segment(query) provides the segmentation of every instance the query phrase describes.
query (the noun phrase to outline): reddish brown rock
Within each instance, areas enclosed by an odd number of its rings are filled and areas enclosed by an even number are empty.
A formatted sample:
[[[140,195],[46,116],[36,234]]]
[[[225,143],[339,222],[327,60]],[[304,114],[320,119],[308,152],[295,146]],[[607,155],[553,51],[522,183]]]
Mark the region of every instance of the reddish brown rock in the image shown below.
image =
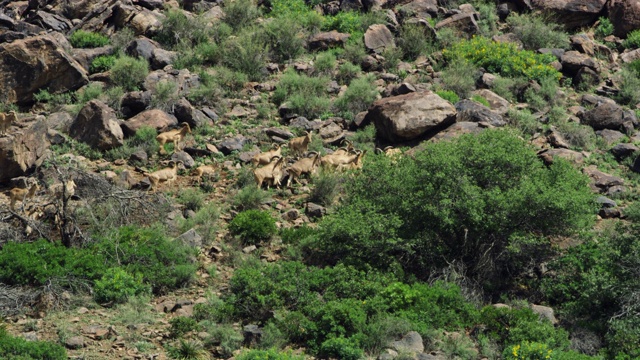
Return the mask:
[[[152,109],[144,111],[133,117],[127,120],[122,124],[122,128],[126,136],[133,136],[140,127],[147,126],[154,128],[159,131],[179,124],[176,118],[159,109]]]

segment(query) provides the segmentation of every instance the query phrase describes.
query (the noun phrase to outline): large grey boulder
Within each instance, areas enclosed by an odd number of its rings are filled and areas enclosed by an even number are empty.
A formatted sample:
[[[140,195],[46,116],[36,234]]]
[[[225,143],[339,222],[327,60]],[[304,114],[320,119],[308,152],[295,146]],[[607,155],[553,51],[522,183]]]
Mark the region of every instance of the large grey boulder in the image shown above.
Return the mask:
[[[629,133],[633,130],[633,120],[622,108],[622,107],[614,103],[605,102],[588,111],[579,114],[581,122],[586,125],[590,126],[595,130],[601,130],[606,129],[623,131]]]
[[[46,158],[50,144],[47,135],[48,127],[46,121],[37,121],[16,132],[12,132],[9,136],[0,137],[0,183],[5,182],[12,178],[24,175],[32,171],[37,167],[41,165]]]
[[[49,35],[39,35],[0,45],[0,94],[10,103],[28,104],[33,102],[33,94],[42,89],[48,89],[50,93],[64,92],[77,89],[86,84],[88,80],[86,71],[70,56],[64,50],[58,41]]]
[[[628,33],[636,29],[640,29],[640,1],[622,0],[609,0],[607,7],[608,8],[609,20],[614,24],[614,35],[621,37],[626,37]]]
[[[371,107],[364,120],[374,124],[381,137],[390,142],[399,142],[418,138],[428,133],[434,133],[454,123],[456,116],[456,111],[453,105],[436,94],[430,91],[421,91],[377,100]]]
[[[608,0],[582,0],[578,1],[574,0],[531,0],[532,7],[554,15],[555,19],[567,28],[572,29],[585,26],[589,26],[601,16]]]
[[[327,32],[321,32],[314,35],[308,40],[307,45],[310,50],[316,50],[323,51],[335,47],[342,47],[351,35],[347,33],[340,33],[334,30]]]
[[[177,118],[159,109],[152,109],[150,110],[146,110],[127,120],[122,123],[122,128],[126,136],[133,136],[141,127],[146,126],[151,127],[159,131],[169,128],[178,124]]]
[[[390,344],[391,348],[399,353],[409,353],[415,355],[424,352],[424,347],[423,340],[420,334],[416,331],[412,331],[403,336],[402,340],[395,341]]]
[[[455,108],[457,112],[456,122],[475,122],[487,124],[496,127],[501,127],[506,125],[506,122],[501,115],[495,112],[483,105],[471,100],[465,99],[455,104]]]
[[[364,35],[364,42],[367,49],[376,52],[381,52],[386,49],[396,47],[394,37],[390,30],[386,26],[382,24],[375,24],[370,26],[367,30]]]
[[[85,143],[94,148],[102,151],[112,149],[123,145],[124,135],[114,110],[99,100],[92,100],[83,107],[70,128],[69,134],[72,138]]]

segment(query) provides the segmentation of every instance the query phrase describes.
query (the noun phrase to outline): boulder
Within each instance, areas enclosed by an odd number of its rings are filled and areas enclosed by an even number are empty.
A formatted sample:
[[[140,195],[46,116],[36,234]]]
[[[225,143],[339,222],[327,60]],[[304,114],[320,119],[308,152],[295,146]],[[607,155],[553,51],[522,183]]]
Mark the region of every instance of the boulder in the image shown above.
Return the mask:
[[[597,72],[599,71],[599,67],[595,60],[589,56],[581,53],[577,51],[567,51],[562,54],[560,61],[561,62],[563,71],[572,76],[576,75],[582,67],[588,67]]]
[[[172,64],[177,54],[176,52],[164,50],[159,43],[155,41],[142,36],[132,41],[125,47],[125,52],[129,55],[136,58],[141,57],[148,61],[150,63],[153,70],[163,69],[166,66]]]
[[[625,63],[629,63],[640,59],[640,48],[632,50],[628,51],[623,52],[625,53],[620,54],[620,59]]]
[[[532,304],[530,306],[532,311],[540,316],[541,319],[545,319],[552,323],[554,325],[558,324],[558,320],[555,318],[554,311],[551,307],[544,306],[540,305]]]
[[[197,248],[201,247],[203,244],[203,240],[202,236],[198,234],[196,230],[192,228],[186,232],[177,237],[176,240],[180,241],[183,244],[190,247]]]
[[[121,99],[120,106],[121,104],[121,112],[125,118],[129,118],[134,116],[140,113],[146,109],[151,105],[152,95],[152,91],[135,91],[133,92],[125,93]]]
[[[250,141],[247,138],[241,135],[237,135],[237,136],[223,140],[217,147],[224,155],[228,155],[234,151],[241,151],[246,143]]]
[[[404,14],[410,14],[415,17],[421,19],[428,19],[437,16],[438,12],[438,0],[413,0],[401,6],[401,12]]]
[[[402,340],[395,341],[390,344],[391,348],[399,353],[405,353],[416,354],[424,352],[424,347],[423,340],[420,334],[416,331],[412,331],[403,336]]]
[[[130,27],[136,35],[144,35],[148,37],[155,35],[162,26],[162,22],[165,18],[165,16],[159,12],[149,10],[144,8],[127,5],[118,2],[113,9],[113,20],[117,28]]]
[[[375,101],[365,117],[365,121],[374,123],[377,130],[381,137],[390,142],[397,142],[415,139],[429,133],[434,133],[454,123],[456,115],[456,110],[452,104],[430,91],[422,91],[382,99]]]
[[[620,186],[624,185],[623,179],[603,172],[597,169],[597,168],[594,164],[583,169],[583,173],[590,177],[591,181],[591,185],[592,189],[596,191],[601,193],[605,193],[609,188],[616,186]]]
[[[472,92],[472,94],[480,96],[489,102],[489,108],[498,114],[503,115],[507,114],[509,107],[509,101],[501,97],[492,91],[487,89],[479,89],[481,90],[476,90]]]
[[[191,155],[184,151],[177,151],[179,152],[174,152],[171,157],[171,160],[175,162],[181,161],[186,169],[189,169],[195,166],[195,161],[192,157]]]
[[[626,143],[621,143],[616,145],[609,150],[613,155],[616,159],[621,160],[631,156],[635,153],[639,151],[640,151],[640,148],[632,144]]]
[[[192,74],[188,69],[172,69],[170,70],[158,70],[150,72],[143,84],[143,88],[146,90],[155,91],[160,82],[175,82],[178,90],[178,95],[185,96],[193,89],[197,88],[200,84],[200,77],[196,74]]]
[[[442,28],[453,28],[463,32],[475,34],[475,33],[479,32],[479,27],[477,23],[478,17],[477,13],[461,13],[449,17],[439,22],[435,25],[435,29],[438,30]]]
[[[495,127],[501,127],[506,125],[506,122],[502,116],[483,105],[471,100],[465,99],[455,104],[455,108],[457,112],[456,122],[475,122],[488,124]]]
[[[583,164],[584,160],[584,155],[579,152],[563,148],[559,148],[555,149],[546,149],[542,151],[538,152],[538,156],[542,159],[544,163],[548,165],[552,164],[555,158],[558,157],[569,161],[577,165]]]
[[[482,124],[475,122],[456,122],[456,123],[437,133],[431,140],[436,141],[448,139],[452,139],[464,134],[477,134],[487,127],[480,126]]]
[[[127,120],[122,124],[122,128],[126,136],[133,136],[140,127],[144,126],[148,126],[160,131],[179,124],[176,118],[159,109],[152,109],[144,111],[133,117]]]
[[[329,32],[321,32],[314,35],[308,40],[307,45],[310,50],[316,50],[323,51],[333,47],[342,47],[347,40],[351,35],[347,33],[340,33],[334,30],[333,30]]]
[[[325,215],[326,213],[326,208],[320,205],[314,203],[308,202],[307,205],[306,214],[311,218],[319,218]]]
[[[69,20],[62,16],[39,10],[31,13],[30,12],[29,16],[24,20],[32,24],[36,24],[43,27],[48,30],[51,30],[61,32],[68,32],[72,28],[72,24]]]
[[[640,29],[640,2],[627,0],[610,0],[608,3],[608,9],[609,19],[614,26],[614,35],[625,38],[628,34],[628,33],[636,29]]]
[[[605,129],[616,130],[626,132],[631,132],[633,129],[633,122],[625,114],[621,106],[614,103],[604,102],[590,110],[584,112],[579,115],[581,123],[590,126],[595,130],[601,130]]]
[[[46,158],[50,144],[47,137],[47,133],[48,127],[46,121],[37,121],[9,136],[0,137],[0,183],[5,182],[12,178],[24,175],[34,170],[41,165]]]
[[[73,58],[66,53],[59,43],[50,35],[39,35],[0,45],[0,94],[10,103],[28,104],[33,102],[33,94],[41,89],[48,89],[50,93],[64,92],[77,89],[88,82],[87,73]]]
[[[103,46],[105,47],[91,48],[84,49],[80,48],[71,50],[71,53],[74,59],[88,72],[90,71],[90,66],[94,59],[100,56],[111,55],[115,52],[112,46]]]
[[[599,136],[608,146],[615,144],[624,140],[626,136],[621,132],[616,130],[604,129],[605,130],[600,130],[595,132],[597,136]]]
[[[214,122],[201,111],[193,107],[191,103],[185,98],[181,98],[174,106],[174,110],[173,113],[177,119],[179,123],[185,122],[189,124],[192,129],[195,128],[208,125],[211,126]]]
[[[85,143],[94,148],[102,151],[111,149],[123,145],[124,136],[114,110],[99,100],[92,100],[83,107],[73,123],[71,125],[69,134],[72,138]]]
[[[394,48],[395,44],[394,37],[390,30],[383,24],[375,24],[370,26],[367,30],[364,35],[364,42],[367,49],[371,51],[377,52],[381,52],[388,48]]]
[[[569,29],[573,29],[585,26],[589,26],[601,16],[608,0],[582,0],[578,1],[574,0],[531,0],[532,7],[547,13],[553,14],[555,19]]]

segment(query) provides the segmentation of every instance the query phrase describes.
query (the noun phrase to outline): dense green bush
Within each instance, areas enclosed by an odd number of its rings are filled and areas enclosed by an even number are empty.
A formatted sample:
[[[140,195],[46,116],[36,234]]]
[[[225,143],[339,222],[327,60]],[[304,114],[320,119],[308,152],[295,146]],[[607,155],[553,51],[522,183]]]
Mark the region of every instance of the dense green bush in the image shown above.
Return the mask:
[[[611,21],[606,17],[600,17],[598,21],[598,24],[596,28],[594,33],[595,33],[596,38],[601,39],[613,34],[614,30],[614,27]]]
[[[350,360],[359,360],[364,356],[364,352],[354,340],[341,337],[337,337],[335,338],[331,338],[323,342],[320,348],[319,355],[324,358],[330,358]]]
[[[553,351],[545,344],[538,343],[534,342],[525,341],[525,342],[506,348],[503,354],[503,359],[514,360],[548,360],[552,359],[552,355]]]
[[[100,47],[109,44],[109,38],[101,34],[97,33],[89,32],[82,30],[77,30],[69,37],[69,41],[74,48],[91,48]]]
[[[206,26],[205,19],[200,17],[188,17],[184,11],[172,8],[165,12],[165,17],[162,22],[162,27],[154,39],[163,44],[173,48],[177,47],[186,48],[190,48],[196,45],[208,42],[209,32],[211,28]]]
[[[416,24],[408,24],[404,23],[402,27],[398,39],[398,45],[402,51],[404,60],[411,61],[415,61],[419,55],[430,55],[436,48],[433,42],[426,32],[426,27]]]
[[[224,16],[222,20],[236,31],[244,27],[251,25],[253,21],[260,16],[260,11],[253,0],[235,0],[224,3]]]
[[[271,60],[277,62],[282,62],[295,59],[304,52],[304,38],[302,35],[302,26],[298,18],[286,17],[278,17],[266,23],[261,30],[261,34],[266,38],[265,42],[267,45],[271,54]]]
[[[512,43],[499,43],[480,36],[476,36],[469,40],[462,40],[453,44],[451,47],[443,50],[443,54],[448,61],[452,61],[455,59],[465,59],[476,65],[484,68],[489,72],[511,77],[516,77],[523,76],[532,80],[539,80],[549,77],[558,79],[562,76],[558,71],[549,64],[557,60],[552,54],[540,54],[525,50],[517,50],[516,45]]]
[[[623,41],[623,46],[628,49],[636,48],[640,48],[640,30],[634,30],[627,34],[627,38]]]
[[[248,245],[252,244],[256,244],[263,240],[267,240],[276,233],[277,229],[275,224],[275,220],[267,211],[253,210],[247,210],[239,213],[229,224],[229,231],[233,234],[238,236],[242,239],[243,243]]]
[[[198,327],[197,321],[191,317],[179,316],[174,318],[169,321],[170,327],[170,333],[172,338],[178,338],[189,332],[197,329]]]
[[[40,240],[30,243],[7,242],[0,252],[0,282],[10,285],[21,285],[44,286],[51,278],[72,278],[94,280],[99,279],[103,271],[104,258],[97,254],[92,254],[84,249],[67,248],[59,244],[54,244],[44,240]]]
[[[0,325],[0,358],[4,359],[21,360],[67,360],[67,355],[66,350],[60,345],[48,342],[40,341],[28,341],[21,337],[14,337],[9,335],[4,327]]]
[[[287,102],[294,112],[306,117],[311,118],[317,117],[328,110],[330,105],[330,101],[326,94],[326,90],[329,79],[326,77],[310,77],[305,75],[297,74],[293,69],[289,69],[282,75],[273,95],[273,102],[277,105]]]
[[[619,82],[619,91],[615,99],[619,103],[633,106],[640,102],[640,75],[635,72],[635,63],[631,63],[630,67],[624,68],[618,73],[615,75]]]
[[[143,279],[140,273],[133,275],[129,274],[122,268],[116,267],[107,269],[100,279],[95,281],[94,292],[94,299],[99,303],[124,303],[131,297],[146,294],[150,292],[150,286],[143,284]]]
[[[92,62],[90,66],[90,73],[96,73],[108,71],[115,63],[117,56],[113,55],[102,55],[95,58]]]
[[[467,98],[475,88],[476,81],[480,74],[477,67],[472,63],[463,59],[457,58],[449,62],[441,74],[441,78],[443,86],[446,90],[452,91],[462,98]]]
[[[437,95],[453,104],[456,104],[460,99],[460,98],[454,91],[448,90],[440,90],[435,92]]]
[[[427,145],[425,150],[412,157],[391,160],[386,157],[374,157],[365,162],[363,170],[345,184],[347,196],[334,214],[324,218],[320,225],[317,245],[321,258],[330,263],[368,264],[381,269],[399,266],[418,276],[428,276],[429,272],[454,261],[462,261],[468,268],[469,274],[479,279],[500,283],[513,276],[503,276],[505,271],[515,271],[521,265],[508,261],[513,240],[524,238],[532,241],[527,247],[527,254],[533,254],[549,247],[540,235],[566,234],[587,227],[593,220],[596,207],[586,177],[576,170],[567,162],[557,161],[550,167],[545,167],[528,145],[511,132],[494,130],[475,135],[464,135],[454,140]]]
[[[124,56],[117,59],[111,68],[111,79],[116,85],[121,86],[126,90],[131,91],[137,90],[149,73],[149,66],[146,60],[141,58],[137,59],[128,56]]]
[[[274,349],[270,349],[268,350],[248,350],[243,352],[234,358],[238,360],[303,360],[306,358],[301,355],[294,355],[290,353],[279,352],[278,350]]]
[[[369,107],[376,99],[379,94],[375,85],[373,76],[363,76],[352,81],[343,95],[336,100],[334,106],[348,118],[352,118],[359,112],[367,110]]]
[[[139,228],[134,226],[124,226],[115,230],[113,234],[102,239],[93,246],[93,252],[106,258],[107,264],[119,265],[130,274],[141,273],[145,283],[151,285],[153,292],[157,294],[184,286],[191,281],[197,267],[192,260],[195,254],[194,249],[175,241],[169,240],[160,227]]]
[[[236,71],[246,74],[250,81],[261,81],[266,75],[266,64],[269,53],[267,44],[257,30],[250,29],[226,41],[223,46],[222,64]]]
[[[561,48],[565,49],[569,47],[570,43],[568,34],[563,31],[561,26],[551,21],[550,19],[535,15],[524,14],[522,15],[513,13],[507,18],[507,22],[513,31],[523,44],[525,49],[530,50],[537,50],[541,48]]]

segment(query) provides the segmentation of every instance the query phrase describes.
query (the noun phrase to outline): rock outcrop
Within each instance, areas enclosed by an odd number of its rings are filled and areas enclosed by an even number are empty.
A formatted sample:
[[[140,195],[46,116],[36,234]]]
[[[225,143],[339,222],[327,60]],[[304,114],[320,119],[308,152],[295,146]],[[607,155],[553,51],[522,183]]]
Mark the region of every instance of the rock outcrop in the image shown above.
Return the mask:
[[[50,144],[48,140],[47,133],[48,128],[45,121],[36,121],[13,135],[0,138],[0,183],[6,182],[12,178],[24,175],[32,171],[46,159]]]
[[[92,100],[84,106],[73,123],[70,128],[70,136],[77,140],[85,143],[94,148],[102,151],[111,149],[123,145],[123,133],[116,116],[115,111],[105,104],[98,100]]]

